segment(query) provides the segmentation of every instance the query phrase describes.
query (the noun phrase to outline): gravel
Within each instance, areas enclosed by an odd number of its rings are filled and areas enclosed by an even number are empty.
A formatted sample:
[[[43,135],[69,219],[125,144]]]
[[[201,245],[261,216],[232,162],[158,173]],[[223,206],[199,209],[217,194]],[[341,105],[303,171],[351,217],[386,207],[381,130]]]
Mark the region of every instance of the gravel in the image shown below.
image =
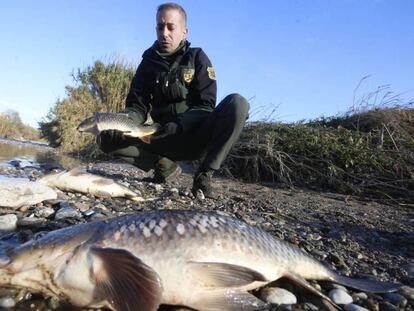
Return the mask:
[[[111,177],[139,192],[146,198],[155,198],[151,201],[137,203],[122,199],[97,199],[92,196],[63,192],[58,193],[59,199],[46,201],[38,205],[28,206],[20,211],[0,210],[0,230],[10,230],[6,232],[0,232],[0,242],[23,242],[45,232],[78,223],[95,221],[124,214],[165,208],[174,209],[210,210],[242,218],[249,223],[263,228],[275,236],[293,243],[341,274],[361,278],[372,278],[384,281],[400,282],[405,286],[396,293],[390,294],[371,294],[325,283],[311,282],[326,295],[339,292],[341,299],[331,296],[346,310],[412,310],[414,306],[414,280],[413,276],[414,240],[413,223],[409,220],[414,218],[414,210],[401,206],[391,206],[369,201],[362,201],[346,196],[318,191],[280,188],[277,184],[249,184],[234,180],[217,177],[213,180],[218,199],[212,199],[201,196],[195,197],[191,194],[192,174],[185,173],[172,183],[161,185],[143,181],[148,174],[132,166],[115,162],[103,162],[88,165],[91,172]],[[287,290],[294,297],[285,308],[295,310],[318,310],[317,303],[294,291],[288,286],[278,284],[279,290]],[[26,170],[11,166],[1,167],[0,174],[11,177],[33,178],[44,173],[39,167]],[[19,310],[20,305],[34,305],[30,309],[46,310],[50,300],[40,299],[37,295],[18,303],[12,310]],[[4,295],[0,291],[0,305],[2,300],[15,303],[17,293]],[[161,310],[175,310],[164,306]],[[268,310],[280,310],[280,306]]]

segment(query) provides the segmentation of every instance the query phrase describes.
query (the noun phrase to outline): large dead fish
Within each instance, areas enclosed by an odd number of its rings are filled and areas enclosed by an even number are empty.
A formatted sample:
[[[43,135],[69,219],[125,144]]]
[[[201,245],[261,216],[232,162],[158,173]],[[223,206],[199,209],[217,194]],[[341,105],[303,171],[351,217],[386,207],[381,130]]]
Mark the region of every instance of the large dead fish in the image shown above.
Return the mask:
[[[149,144],[151,135],[156,132],[159,128],[159,124],[155,123],[151,125],[137,125],[133,120],[129,118],[127,114],[121,113],[102,113],[98,112],[82,121],[77,127],[78,131],[83,132],[89,132],[96,135],[105,130],[116,130],[122,132],[126,136],[138,138]]]
[[[63,191],[76,192],[95,195],[97,197],[124,197],[140,203],[145,200],[135,192],[109,178],[89,173],[84,169],[79,167],[71,170],[48,174],[38,179],[37,181],[48,186],[59,189]]]
[[[0,286],[30,288],[66,300],[77,306],[92,308],[104,307],[118,311],[154,311],[162,304],[181,305],[204,311],[256,310],[265,306],[264,302],[247,292],[283,277],[290,279],[329,301],[329,299],[310,286],[305,279],[327,280],[365,291],[374,292],[390,292],[400,287],[396,284],[353,279],[339,275],[295,247],[275,238],[264,231],[234,218],[210,212],[172,211],[165,210],[118,217],[105,221],[78,225],[51,232],[35,241],[28,242],[0,257]]]

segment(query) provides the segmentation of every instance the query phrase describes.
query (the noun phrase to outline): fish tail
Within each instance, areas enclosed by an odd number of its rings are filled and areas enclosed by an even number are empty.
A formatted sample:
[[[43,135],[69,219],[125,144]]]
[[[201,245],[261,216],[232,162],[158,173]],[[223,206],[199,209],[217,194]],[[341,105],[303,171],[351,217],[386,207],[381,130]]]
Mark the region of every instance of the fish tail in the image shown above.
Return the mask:
[[[355,279],[335,274],[336,275],[332,277],[332,281],[339,284],[359,290],[372,293],[381,293],[392,292],[398,290],[402,285],[397,283],[387,282],[382,282],[374,280],[366,279]]]

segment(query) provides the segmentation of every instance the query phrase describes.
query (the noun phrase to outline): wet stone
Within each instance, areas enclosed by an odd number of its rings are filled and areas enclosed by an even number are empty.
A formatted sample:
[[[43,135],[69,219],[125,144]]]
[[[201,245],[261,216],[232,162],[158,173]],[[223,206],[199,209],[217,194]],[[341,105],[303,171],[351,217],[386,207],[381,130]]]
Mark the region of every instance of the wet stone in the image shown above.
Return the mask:
[[[97,212],[95,213],[94,213],[90,216],[89,220],[92,222],[103,220],[108,218],[108,217],[101,213]]]
[[[336,304],[340,305],[344,305],[352,303],[353,301],[352,297],[345,291],[342,289],[334,289],[330,291],[328,295]]]
[[[352,294],[353,299],[356,300],[360,300],[364,301],[368,299],[368,295],[367,294],[363,292],[358,292],[360,293],[356,293]]]
[[[47,218],[54,214],[55,212],[56,211],[52,208],[50,207],[47,207],[43,208],[37,208],[34,213],[36,215],[34,216],[40,217]]]
[[[344,306],[344,310],[347,311],[369,311],[369,310],[361,306],[360,306],[353,304],[348,304]]]
[[[17,225],[17,216],[13,214],[8,214],[0,216],[0,230],[7,231],[12,231],[16,229]]]
[[[297,303],[297,299],[295,295],[285,289],[281,288],[278,288],[269,287],[262,289],[260,293],[260,296],[262,300],[268,303],[279,305],[283,305],[287,304],[288,305]]]
[[[316,311],[320,310],[319,309],[318,307],[313,304],[309,302],[306,303],[305,302],[303,306],[305,310]]]
[[[17,226],[20,228],[37,228],[43,225],[44,221],[41,219],[34,217],[23,217],[17,221]]]
[[[56,213],[55,218],[56,220],[60,220],[68,218],[82,219],[82,214],[76,209],[72,207],[68,206],[67,207],[63,207],[59,209]]]
[[[400,288],[398,292],[402,295],[407,299],[411,301],[414,301],[414,288],[406,286],[404,286]]]
[[[407,300],[405,297],[397,293],[386,293],[384,298],[394,305],[401,306],[399,307],[404,307],[406,306],[408,301]]]
[[[398,311],[399,309],[398,307],[388,302],[382,302],[384,303],[380,303],[379,307],[380,311]]]

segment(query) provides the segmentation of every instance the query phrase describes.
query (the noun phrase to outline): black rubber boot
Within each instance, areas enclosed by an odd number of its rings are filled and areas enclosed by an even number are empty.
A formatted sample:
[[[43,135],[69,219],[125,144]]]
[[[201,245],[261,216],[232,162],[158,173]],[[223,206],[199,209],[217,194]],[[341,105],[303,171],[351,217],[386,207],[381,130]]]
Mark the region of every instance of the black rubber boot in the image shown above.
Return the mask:
[[[174,179],[180,175],[182,171],[179,165],[178,165],[173,161],[165,157],[164,157],[157,161],[155,165],[154,170],[154,176],[153,181],[157,183],[165,183],[170,181]]]
[[[192,192],[194,196],[198,196],[197,195],[198,190],[202,190],[203,193],[205,197],[214,199],[215,197],[212,185],[212,177],[214,173],[214,170],[210,169],[206,169],[208,170],[198,170],[194,177],[193,184]]]

